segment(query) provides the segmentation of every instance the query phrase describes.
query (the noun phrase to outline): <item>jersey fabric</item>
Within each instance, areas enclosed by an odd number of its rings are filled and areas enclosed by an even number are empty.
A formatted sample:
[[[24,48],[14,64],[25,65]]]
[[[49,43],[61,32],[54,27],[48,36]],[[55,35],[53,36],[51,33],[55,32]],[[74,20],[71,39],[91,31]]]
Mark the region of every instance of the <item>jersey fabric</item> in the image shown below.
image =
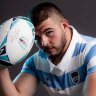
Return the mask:
[[[21,71],[22,72],[26,72],[33,75],[35,77],[42,83],[50,95],[51,96],[83,96],[83,88],[84,82],[86,78],[87,75],[93,72],[96,72],[96,39],[92,37],[87,36],[80,34],[71,26],[72,32],[73,32],[72,39],[68,48],[62,59],[58,65],[56,66],[48,59],[47,55],[40,50],[36,53],[27,59]]]

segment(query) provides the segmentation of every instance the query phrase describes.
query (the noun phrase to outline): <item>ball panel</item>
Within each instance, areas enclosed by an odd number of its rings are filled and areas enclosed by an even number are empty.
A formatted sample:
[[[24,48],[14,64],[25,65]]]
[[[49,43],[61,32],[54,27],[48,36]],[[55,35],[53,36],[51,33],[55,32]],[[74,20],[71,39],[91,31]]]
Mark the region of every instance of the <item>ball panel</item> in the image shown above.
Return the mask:
[[[11,23],[14,21],[12,19],[10,19],[4,22],[3,24],[0,25],[0,37],[1,37],[0,39],[0,46],[5,38],[6,37],[10,30]],[[1,37],[2,36],[2,37]]]
[[[8,55],[3,55],[5,56],[1,56],[0,59],[1,60],[5,61],[10,62],[9,57],[8,59]]]
[[[4,47],[4,45],[7,41],[7,35],[6,35],[3,41],[0,46],[0,49],[3,45]]]

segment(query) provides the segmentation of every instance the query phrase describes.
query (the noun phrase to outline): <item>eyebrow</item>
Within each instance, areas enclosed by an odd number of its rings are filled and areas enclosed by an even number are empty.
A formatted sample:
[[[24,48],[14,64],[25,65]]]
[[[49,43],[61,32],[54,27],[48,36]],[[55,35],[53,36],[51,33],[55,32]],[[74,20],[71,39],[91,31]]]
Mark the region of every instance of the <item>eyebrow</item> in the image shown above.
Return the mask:
[[[52,28],[47,28],[42,32],[45,32],[51,29],[54,29]]]
[[[51,29],[54,29],[52,28],[47,28],[41,33],[43,33]],[[37,35],[35,34],[35,36],[39,36]],[[37,31],[39,30],[34,30]]]

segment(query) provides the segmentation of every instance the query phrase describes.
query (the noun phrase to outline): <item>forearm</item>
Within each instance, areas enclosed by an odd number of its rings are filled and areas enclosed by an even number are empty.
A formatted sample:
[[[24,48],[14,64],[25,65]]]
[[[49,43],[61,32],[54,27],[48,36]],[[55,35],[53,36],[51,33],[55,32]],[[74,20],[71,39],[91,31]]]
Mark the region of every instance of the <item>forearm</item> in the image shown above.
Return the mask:
[[[6,69],[0,69],[0,95],[2,96],[21,96],[19,92],[18,92],[16,88],[12,82],[9,75],[8,68],[4,68]],[[2,94],[3,95],[1,95],[1,94]]]

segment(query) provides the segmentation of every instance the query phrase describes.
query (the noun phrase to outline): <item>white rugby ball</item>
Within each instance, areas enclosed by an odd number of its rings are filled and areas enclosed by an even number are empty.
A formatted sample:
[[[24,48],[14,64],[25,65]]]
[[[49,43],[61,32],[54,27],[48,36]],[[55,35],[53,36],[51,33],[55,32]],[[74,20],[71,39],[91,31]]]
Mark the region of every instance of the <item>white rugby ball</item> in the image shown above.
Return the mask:
[[[0,26],[0,64],[4,65],[5,66],[15,65],[15,64],[20,62],[27,56],[31,49],[33,45],[35,36],[34,27],[34,26],[30,20],[26,17],[21,16],[17,16],[17,17],[10,18],[10,19],[6,21],[2,24]],[[6,61],[6,65],[5,63]]]

